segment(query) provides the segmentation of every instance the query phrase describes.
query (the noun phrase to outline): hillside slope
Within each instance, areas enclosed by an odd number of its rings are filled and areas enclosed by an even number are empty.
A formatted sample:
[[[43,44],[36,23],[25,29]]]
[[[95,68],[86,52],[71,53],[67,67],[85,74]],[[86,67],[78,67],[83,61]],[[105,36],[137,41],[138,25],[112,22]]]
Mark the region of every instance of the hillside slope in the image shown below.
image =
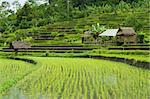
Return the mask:
[[[19,40],[29,41],[32,42],[32,45],[68,45],[72,44],[77,45],[81,45],[82,43],[81,37],[82,37],[84,31],[87,30],[91,30],[93,24],[100,23],[100,25],[103,25],[107,27],[108,28],[117,28],[126,26],[131,27],[132,27],[136,30],[137,34],[142,34],[146,37],[144,37],[145,42],[147,42],[148,44],[149,38],[149,29],[150,25],[149,18],[149,11],[148,7],[143,7],[142,9],[138,8],[134,8],[126,10],[115,10],[103,12],[99,9],[101,9],[101,7],[96,7],[94,8],[88,8],[87,10],[91,9],[90,10],[91,12],[86,17],[82,18],[74,19],[70,19],[70,21],[56,22],[55,23],[39,27],[35,27],[27,29],[19,29],[12,33],[7,33],[3,34],[0,40],[1,42],[1,46],[3,46],[4,42],[6,42],[5,45],[8,46],[10,42],[11,42],[18,39]]]

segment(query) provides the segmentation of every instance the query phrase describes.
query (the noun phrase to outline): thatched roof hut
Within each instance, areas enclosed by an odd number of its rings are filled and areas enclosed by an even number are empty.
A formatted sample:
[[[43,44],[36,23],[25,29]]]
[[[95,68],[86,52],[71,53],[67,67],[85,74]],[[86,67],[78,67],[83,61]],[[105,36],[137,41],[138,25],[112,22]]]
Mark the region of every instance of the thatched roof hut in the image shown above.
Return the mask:
[[[136,35],[136,34],[133,28],[129,27],[122,27],[118,29],[109,29],[105,31],[101,34],[98,35],[100,36],[131,36]]]
[[[14,49],[20,49],[27,48],[31,48],[31,44],[23,41],[14,41],[13,43],[12,41],[11,47]]]
[[[136,33],[132,27],[122,27],[118,29],[109,29],[105,31],[101,34],[99,34],[100,37],[104,36],[109,37],[116,37],[116,42],[120,44],[135,44],[136,42]]]
[[[118,44],[136,44],[137,42],[136,36],[137,38],[137,36],[133,28],[131,27],[123,27],[119,28],[117,35],[117,40]]]
[[[82,43],[88,43],[92,40],[90,39],[93,38],[93,32],[89,30],[84,31],[84,34],[82,36]]]

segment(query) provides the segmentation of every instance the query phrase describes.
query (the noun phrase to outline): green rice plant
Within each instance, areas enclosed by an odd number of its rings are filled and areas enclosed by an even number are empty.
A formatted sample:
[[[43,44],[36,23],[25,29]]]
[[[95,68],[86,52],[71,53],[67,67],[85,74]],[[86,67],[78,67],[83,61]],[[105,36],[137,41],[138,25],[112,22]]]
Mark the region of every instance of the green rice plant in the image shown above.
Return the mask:
[[[0,59],[0,94],[4,91],[5,91],[9,88],[13,86],[13,85],[17,83],[17,81],[22,79],[26,76],[36,68],[34,65],[28,63],[24,63],[24,62],[12,60],[6,59]]]
[[[19,90],[20,94],[22,94],[28,99],[33,98],[31,99],[43,98],[47,97],[48,98],[73,99],[98,99],[135,99],[133,98],[142,99],[146,99],[150,96],[149,92],[150,90],[149,85],[150,87],[150,82],[149,78],[150,74],[149,70],[140,69],[126,64],[114,62],[112,62],[104,60],[86,59],[82,58],[56,58],[50,57],[52,58],[42,57],[29,57],[37,61],[38,61],[39,67],[34,71],[29,74],[22,79],[17,82],[13,87],[14,87]],[[9,93],[9,90],[2,94],[3,97],[7,93]]]
[[[133,59],[137,61],[148,62],[150,62],[150,58],[148,54],[147,56],[145,55],[131,55],[117,54],[100,54],[100,56],[114,57],[122,58],[129,59]]]

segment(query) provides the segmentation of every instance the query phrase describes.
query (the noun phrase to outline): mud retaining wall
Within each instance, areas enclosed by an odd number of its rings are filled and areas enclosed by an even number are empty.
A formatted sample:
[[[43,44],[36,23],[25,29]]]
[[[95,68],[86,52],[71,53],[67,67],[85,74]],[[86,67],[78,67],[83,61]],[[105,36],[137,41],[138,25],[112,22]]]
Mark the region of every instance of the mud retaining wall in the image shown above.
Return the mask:
[[[37,62],[33,61],[35,60],[23,58],[11,57],[7,57],[7,59],[19,60],[22,61],[33,64],[37,64]]]
[[[113,57],[99,56],[91,56],[87,55],[85,56],[73,56],[71,57],[85,58],[86,58],[101,59],[106,60],[118,62],[120,62],[134,66],[139,67],[137,68],[149,69],[150,71],[150,62],[137,61],[133,59],[129,59],[123,58]],[[11,57],[7,57],[8,59],[19,60],[30,63],[35,64],[37,64],[37,62],[35,62],[35,61],[31,59],[21,58]]]
[[[100,56],[89,56],[90,58],[99,59],[109,60],[112,61],[125,63],[130,65],[135,66],[139,68],[150,69],[150,62],[137,61],[133,59],[120,58],[116,57],[112,57]]]

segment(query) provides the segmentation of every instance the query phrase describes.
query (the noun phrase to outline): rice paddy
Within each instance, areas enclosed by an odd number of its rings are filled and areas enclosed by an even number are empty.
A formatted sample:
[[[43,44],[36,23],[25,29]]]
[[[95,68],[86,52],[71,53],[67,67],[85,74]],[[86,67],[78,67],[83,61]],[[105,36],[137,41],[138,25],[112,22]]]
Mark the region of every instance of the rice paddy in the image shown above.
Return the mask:
[[[150,81],[149,77],[150,77],[150,70],[141,69],[122,63],[112,62],[104,60],[89,59],[81,58],[59,58],[35,57],[29,57],[38,62],[36,66],[28,63],[26,63],[19,61],[3,59],[0,59],[0,91],[1,97],[5,99],[9,99],[9,97],[14,97],[14,99],[71,99],[146,99],[150,98]],[[7,82],[11,81],[15,81],[11,85]],[[9,86],[5,88],[4,84]]]

